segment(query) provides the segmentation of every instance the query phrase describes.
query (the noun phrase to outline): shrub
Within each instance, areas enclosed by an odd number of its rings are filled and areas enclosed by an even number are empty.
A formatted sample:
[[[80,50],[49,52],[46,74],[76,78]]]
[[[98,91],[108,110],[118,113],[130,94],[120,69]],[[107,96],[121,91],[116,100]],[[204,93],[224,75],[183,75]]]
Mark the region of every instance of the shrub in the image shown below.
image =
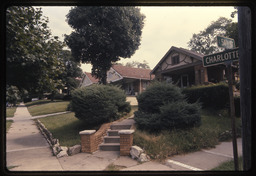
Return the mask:
[[[181,93],[181,89],[171,84],[163,83],[156,83],[151,85],[148,89],[137,97],[138,101],[138,106],[139,108],[137,112],[135,112],[135,120],[139,129],[144,129],[144,130],[157,132],[163,130],[171,130],[175,128],[183,128],[192,127],[196,125],[200,125],[201,121],[200,114],[200,104],[196,102],[192,104],[187,103],[185,96]]]
[[[172,84],[156,82],[154,83],[148,87],[146,91],[137,96],[138,103],[138,107],[139,111],[141,111],[149,113],[159,113],[160,111],[160,107],[167,103],[176,101],[182,99],[184,99],[184,96],[181,91],[178,87]]]
[[[215,85],[201,86],[197,86],[189,88],[184,89],[183,92],[186,96],[189,103],[193,103],[199,100],[202,104],[202,107],[205,108],[215,108],[219,109],[227,107],[227,106],[229,102],[229,92],[228,85],[224,83],[220,83]]]
[[[72,92],[72,98],[70,107],[75,113],[75,115],[78,119],[86,121],[89,124],[94,124],[92,125],[101,124],[113,120],[119,119],[121,113],[125,112],[129,112],[131,108],[129,103],[126,102],[126,97],[124,91],[119,88],[114,86],[104,85],[92,85],[88,87],[79,88]]]
[[[200,106],[198,103],[190,104],[185,101],[180,101],[176,102],[172,102],[164,105],[160,107],[160,113],[155,113],[153,114],[147,113],[140,111],[135,112],[135,120],[138,125],[138,128],[141,129],[157,132],[163,130],[170,130],[174,129],[191,127],[196,126],[201,124],[200,111]]]

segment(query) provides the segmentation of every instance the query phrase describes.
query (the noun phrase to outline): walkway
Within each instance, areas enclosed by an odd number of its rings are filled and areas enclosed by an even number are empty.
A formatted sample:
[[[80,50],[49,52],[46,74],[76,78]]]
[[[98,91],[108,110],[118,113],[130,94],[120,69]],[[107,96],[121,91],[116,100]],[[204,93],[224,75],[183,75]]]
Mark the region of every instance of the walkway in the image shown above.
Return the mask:
[[[31,120],[31,116],[24,104],[23,103],[18,106],[13,118],[12,117],[13,122],[6,136],[6,157],[7,167],[14,167],[10,170],[15,171],[45,171],[47,170],[52,171],[56,171],[63,170],[57,158],[52,155],[51,150],[47,142],[38,129],[33,120]]]

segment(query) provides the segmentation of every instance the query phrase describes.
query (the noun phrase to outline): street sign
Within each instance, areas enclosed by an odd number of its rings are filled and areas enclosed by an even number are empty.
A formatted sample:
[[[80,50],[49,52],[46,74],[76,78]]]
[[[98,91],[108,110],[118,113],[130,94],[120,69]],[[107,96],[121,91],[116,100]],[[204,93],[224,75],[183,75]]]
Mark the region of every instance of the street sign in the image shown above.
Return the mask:
[[[235,43],[234,39],[225,37],[217,36],[217,45],[220,47],[222,47],[226,49],[231,49],[235,48]]]
[[[206,67],[220,64],[224,62],[236,60],[238,60],[238,48],[234,48],[236,49],[226,50],[222,52],[216,53],[209,55],[204,56],[203,59],[203,66]]]

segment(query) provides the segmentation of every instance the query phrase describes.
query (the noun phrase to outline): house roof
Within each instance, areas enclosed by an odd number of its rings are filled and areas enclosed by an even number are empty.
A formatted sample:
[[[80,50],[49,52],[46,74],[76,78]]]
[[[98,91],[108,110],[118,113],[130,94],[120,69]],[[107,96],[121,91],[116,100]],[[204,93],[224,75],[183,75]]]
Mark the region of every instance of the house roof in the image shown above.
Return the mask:
[[[90,79],[92,83],[98,83],[99,81],[100,80],[92,76],[92,74],[88,72],[84,72],[85,75]]]
[[[185,54],[194,58],[200,61],[204,60],[203,59],[203,56],[205,55],[196,52],[194,51],[189,50],[182,48],[180,48],[172,46],[168,51],[158,63],[151,72],[151,74],[155,74],[154,73],[160,64],[163,64],[161,63],[165,61],[164,60],[168,57],[170,53],[174,51]]]
[[[151,70],[149,69],[136,68],[128,67],[120,65],[113,65],[112,68],[119,73],[122,77],[127,78],[141,79],[150,80],[150,74]],[[152,75],[151,78],[152,80],[154,77],[154,75]]]

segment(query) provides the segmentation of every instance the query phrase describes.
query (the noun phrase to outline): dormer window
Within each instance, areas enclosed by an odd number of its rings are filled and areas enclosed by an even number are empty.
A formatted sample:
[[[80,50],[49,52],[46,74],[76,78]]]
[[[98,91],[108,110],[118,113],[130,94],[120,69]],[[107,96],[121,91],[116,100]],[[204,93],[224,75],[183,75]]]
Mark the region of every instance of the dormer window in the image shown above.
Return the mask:
[[[176,56],[172,56],[172,65],[175,65],[180,63],[179,55],[174,55]]]

